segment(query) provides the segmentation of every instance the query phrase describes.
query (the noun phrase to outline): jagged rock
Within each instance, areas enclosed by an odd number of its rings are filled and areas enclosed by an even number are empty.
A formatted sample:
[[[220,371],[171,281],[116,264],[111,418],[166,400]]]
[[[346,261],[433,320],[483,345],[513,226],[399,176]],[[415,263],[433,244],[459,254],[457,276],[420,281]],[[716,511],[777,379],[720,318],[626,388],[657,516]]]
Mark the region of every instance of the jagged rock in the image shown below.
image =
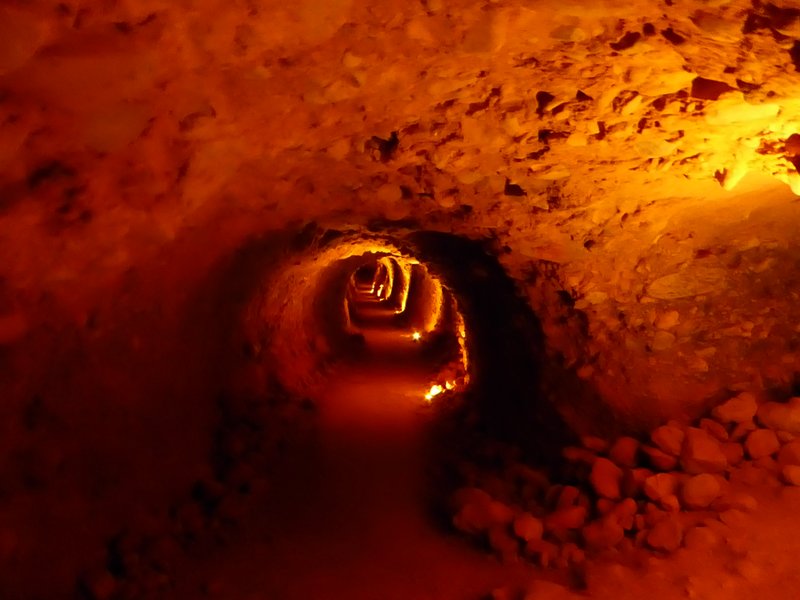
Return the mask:
[[[621,497],[620,487],[623,475],[623,471],[613,462],[606,458],[598,458],[593,465],[590,476],[590,481],[596,492],[601,496],[611,499],[616,499]]]
[[[648,498],[658,501],[670,495],[675,495],[678,485],[678,480],[677,476],[671,473],[660,473],[647,478],[644,482],[643,489]]]
[[[609,458],[615,462],[618,466],[632,468],[638,465],[637,461],[640,444],[637,440],[631,437],[624,436],[616,439],[609,451]]]
[[[644,445],[641,450],[648,456],[649,461],[653,468],[662,471],[670,471],[676,468],[678,461],[676,457],[669,454],[658,448]]]
[[[689,478],[684,484],[682,490],[682,496],[684,503],[688,508],[699,509],[708,507],[721,493],[721,487],[716,477],[710,474],[702,474]]]
[[[758,409],[758,405],[755,397],[752,393],[744,392],[737,396],[726,401],[716,407],[712,411],[712,415],[718,420],[723,423],[739,423],[749,421],[755,416]]]
[[[775,430],[781,430],[796,434],[800,432],[800,397],[793,397],[787,403],[767,402],[759,407],[757,415],[760,423],[766,427]]]
[[[685,436],[684,431],[677,427],[670,425],[665,425],[657,428],[651,433],[651,440],[655,446],[669,455],[676,456],[680,455]]]
[[[721,442],[727,442],[729,439],[729,435],[724,426],[717,421],[706,418],[701,419],[699,424],[700,428],[708,432],[714,438]]]
[[[681,454],[681,464],[686,472],[692,474],[723,472],[728,465],[726,456],[722,451],[719,442],[703,430],[695,428],[687,428],[686,436]]]
[[[528,541],[541,538],[543,533],[544,527],[542,521],[529,513],[522,513],[514,520],[513,527],[514,532],[521,540],[528,542]]]
[[[745,448],[749,456],[753,459],[758,459],[775,454],[780,448],[780,444],[774,431],[767,429],[757,429],[749,434],[745,443]]]
[[[729,436],[730,440],[735,441],[742,441],[749,433],[757,428],[756,424],[753,420],[749,420],[741,423],[738,423],[731,432]]]

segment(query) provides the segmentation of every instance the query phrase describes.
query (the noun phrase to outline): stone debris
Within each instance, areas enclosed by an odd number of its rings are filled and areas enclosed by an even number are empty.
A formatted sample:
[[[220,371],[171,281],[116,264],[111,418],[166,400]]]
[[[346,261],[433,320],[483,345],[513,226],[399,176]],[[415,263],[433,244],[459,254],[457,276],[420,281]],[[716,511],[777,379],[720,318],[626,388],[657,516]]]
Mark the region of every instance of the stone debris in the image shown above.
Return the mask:
[[[654,429],[645,444],[630,435],[607,440],[584,436],[581,447],[564,448],[575,485],[553,485],[544,474],[514,461],[508,472],[529,474],[523,479],[536,482],[536,493],[518,502],[501,503],[478,487],[461,488],[454,497],[460,509],[453,522],[462,531],[490,536],[489,545],[507,562],[515,551],[542,566],[563,566],[584,560],[583,549],[592,554],[638,546],[669,554],[682,547],[710,552],[725,540],[731,548],[743,542],[733,535],[759,507],[755,497],[738,489],[743,486],[783,485],[800,487],[800,440],[766,427],[768,422],[780,427],[783,433],[792,428],[794,400],[786,403],[769,402],[759,405],[754,394],[743,392],[712,409],[711,416],[702,417],[694,424],[672,422]],[[761,428],[752,421],[757,413]],[[524,548],[515,550],[520,541]]]

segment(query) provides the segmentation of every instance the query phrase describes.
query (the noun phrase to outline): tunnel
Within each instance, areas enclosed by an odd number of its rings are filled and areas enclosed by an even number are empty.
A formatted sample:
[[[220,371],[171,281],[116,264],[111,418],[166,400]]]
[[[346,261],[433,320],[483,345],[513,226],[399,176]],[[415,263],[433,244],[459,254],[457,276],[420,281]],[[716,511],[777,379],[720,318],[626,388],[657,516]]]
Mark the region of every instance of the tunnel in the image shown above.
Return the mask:
[[[0,4],[0,598],[15,600],[380,600],[796,599],[800,581],[794,558],[800,551],[800,242],[800,5],[794,0],[648,3],[416,0],[412,2],[223,0],[8,0]]]

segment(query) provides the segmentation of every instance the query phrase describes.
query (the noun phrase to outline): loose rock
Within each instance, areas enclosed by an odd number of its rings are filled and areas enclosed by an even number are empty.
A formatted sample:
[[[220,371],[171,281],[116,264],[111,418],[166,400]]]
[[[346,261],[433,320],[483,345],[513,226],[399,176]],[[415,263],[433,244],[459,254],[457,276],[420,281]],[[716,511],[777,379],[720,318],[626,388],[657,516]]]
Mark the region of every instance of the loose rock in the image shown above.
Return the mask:
[[[675,494],[678,484],[678,479],[673,473],[660,473],[647,478],[644,483],[643,489],[648,498],[658,501],[667,496]]]
[[[514,533],[521,539],[527,542],[536,539],[541,539],[544,527],[542,521],[529,513],[523,513],[514,520],[513,527]]]
[[[758,459],[769,456],[777,452],[780,448],[780,444],[774,431],[767,429],[757,429],[749,434],[745,443],[745,448],[749,456],[753,459]]]
[[[637,465],[637,460],[640,444],[637,440],[631,437],[623,436],[616,440],[610,449],[609,456],[616,464],[620,466],[632,468]]]
[[[681,464],[686,472],[692,474],[723,472],[728,465],[726,455],[721,451],[720,443],[703,430],[695,428],[687,428],[686,436],[681,455]]]
[[[757,414],[759,422],[766,427],[775,430],[781,430],[796,434],[800,432],[800,397],[793,397],[787,403],[767,402],[759,407]]]
[[[758,409],[758,405],[755,397],[752,393],[744,392],[737,396],[728,400],[714,408],[712,411],[714,418],[723,423],[739,423],[749,421],[755,416]]]
[[[684,431],[677,427],[670,425],[665,425],[655,429],[651,434],[651,440],[657,447],[669,455],[676,456],[680,455],[685,436]]]
[[[592,467],[590,477],[590,481],[597,493],[601,496],[611,499],[616,499],[621,497],[621,492],[620,487],[623,475],[623,471],[615,464],[610,460],[606,458],[598,458]]]
[[[678,461],[676,457],[669,454],[660,449],[649,446],[642,446],[642,451],[648,456],[650,464],[656,469],[663,471],[670,471],[676,468]]]

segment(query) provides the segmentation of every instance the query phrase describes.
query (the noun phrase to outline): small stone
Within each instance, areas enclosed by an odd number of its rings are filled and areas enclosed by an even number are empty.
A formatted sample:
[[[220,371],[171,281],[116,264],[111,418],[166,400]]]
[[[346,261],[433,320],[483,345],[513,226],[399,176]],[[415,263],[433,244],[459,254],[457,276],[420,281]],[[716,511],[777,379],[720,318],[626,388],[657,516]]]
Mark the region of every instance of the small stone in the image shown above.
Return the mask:
[[[659,329],[666,330],[671,329],[679,323],[680,319],[679,313],[675,310],[671,310],[660,314],[655,321],[655,326]]]
[[[623,477],[623,471],[615,464],[610,460],[606,458],[598,458],[593,465],[589,479],[596,492],[601,496],[611,499],[616,499],[621,497],[620,485]]]
[[[661,507],[668,512],[675,513],[681,511],[681,504],[676,494],[670,494],[660,499],[659,503]]]
[[[763,569],[757,564],[751,560],[745,559],[736,561],[734,565],[734,570],[742,577],[749,582],[756,583],[762,579],[763,573]]]
[[[684,546],[690,550],[701,551],[708,551],[718,546],[721,541],[721,535],[709,527],[697,526],[689,530],[686,534],[684,540]]]
[[[686,437],[681,455],[681,464],[686,472],[692,474],[724,472],[728,464],[726,456],[722,451],[719,442],[703,430],[695,428],[687,428]]]
[[[461,531],[469,534],[480,533],[488,530],[495,525],[507,525],[511,523],[514,517],[513,511],[507,505],[492,499],[485,491],[475,488],[462,488],[453,495],[452,503],[455,509],[455,515],[453,519],[454,526]]]
[[[727,460],[728,464],[734,466],[739,464],[743,460],[744,454],[744,450],[741,444],[736,442],[728,442],[721,444],[721,449]]]
[[[650,464],[656,469],[662,471],[670,471],[676,468],[678,462],[677,458],[657,448],[646,446],[642,446],[642,450],[648,457]]]
[[[749,456],[753,459],[758,459],[772,455],[780,450],[780,444],[774,431],[767,429],[757,429],[749,434],[745,443],[745,448]]]
[[[800,397],[793,397],[787,403],[767,402],[759,407],[757,415],[760,423],[766,427],[775,430],[781,430],[796,434],[800,432]]]
[[[785,465],[782,469],[782,477],[785,482],[790,485],[796,486],[800,486],[800,466],[796,465]]]
[[[678,479],[673,473],[660,473],[650,477],[645,480],[643,488],[647,497],[653,500],[658,501],[667,496],[675,494],[678,486]]]
[[[758,410],[758,405],[755,396],[749,392],[743,392],[736,396],[726,401],[716,407],[711,411],[714,418],[723,423],[739,423],[749,421],[755,416]]]
[[[607,549],[616,546],[624,537],[624,530],[614,517],[606,516],[585,526],[582,531],[584,540],[589,549],[597,551]]]
[[[640,444],[635,438],[624,436],[617,439],[611,447],[609,451],[609,457],[619,466],[632,468],[636,466]]]
[[[582,445],[587,449],[595,453],[600,454],[606,452],[608,449],[609,445],[607,441],[599,437],[593,436],[583,436],[581,440]]]
[[[544,530],[542,521],[529,513],[526,512],[521,514],[514,520],[513,527],[514,532],[521,540],[528,542],[528,541],[541,538]]]
[[[514,562],[518,557],[518,552],[519,546],[517,540],[511,536],[506,526],[500,525],[494,525],[489,529],[488,536],[490,547],[500,556],[504,562]]]
[[[611,512],[622,528],[626,531],[632,529],[634,525],[634,521],[638,511],[638,507],[636,501],[631,498],[626,498],[620,502]]]
[[[701,419],[699,424],[700,428],[708,432],[714,438],[721,442],[727,442],[729,438],[729,434],[723,425],[716,421],[711,419],[705,418]]]
[[[800,440],[793,440],[782,447],[779,452],[778,457],[778,461],[782,466],[789,465],[800,465]]]
[[[586,519],[587,513],[587,509],[582,506],[575,506],[567,508],[562,508],[546,516],[544,520],[545,529],[550,530],[575,529],[582,527]]]
[[[721,488],[719,483],[716,477],[710,474],[701,474],[690,478],[684,484],[682,490],[682,495],[684,503],[688,508],[695,509],[700,509],[708,507],[720,494]]]
[[[679,548],[682,541],[683,535],[681,526],[677,519],[673,517],[659,521],[649,532],[646,539],[648,545],[654,549],[669,552],[673,552]]]
[[[679,456],[683,445],[685,434],[680,428],[670,425],[665,425],[655,429],[650,436],[653,443],[664,452],[673,456]]]

